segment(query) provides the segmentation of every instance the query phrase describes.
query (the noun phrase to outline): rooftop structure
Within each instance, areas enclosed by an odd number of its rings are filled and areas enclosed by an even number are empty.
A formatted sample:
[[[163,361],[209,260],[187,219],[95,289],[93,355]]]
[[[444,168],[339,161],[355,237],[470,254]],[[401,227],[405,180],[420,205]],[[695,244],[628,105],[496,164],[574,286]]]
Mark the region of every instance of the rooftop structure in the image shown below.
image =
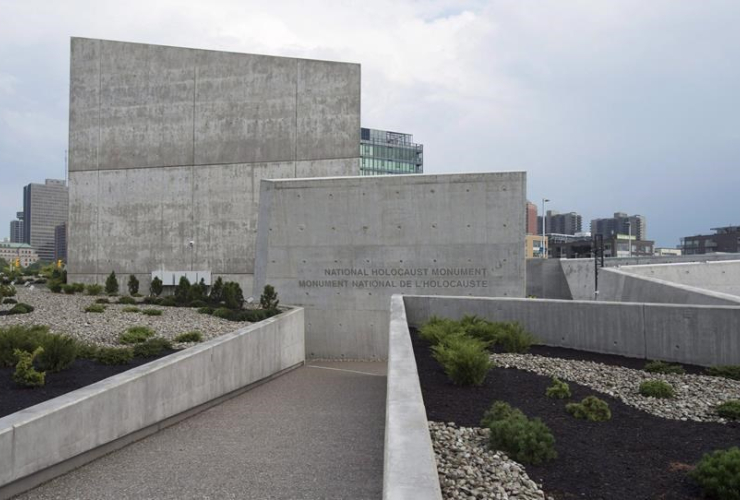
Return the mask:
[[[413,135],[409,134],[366,128],[362,128],[360,137],[361,175],[413,174],[423,173],[423,145],[413,142]]]

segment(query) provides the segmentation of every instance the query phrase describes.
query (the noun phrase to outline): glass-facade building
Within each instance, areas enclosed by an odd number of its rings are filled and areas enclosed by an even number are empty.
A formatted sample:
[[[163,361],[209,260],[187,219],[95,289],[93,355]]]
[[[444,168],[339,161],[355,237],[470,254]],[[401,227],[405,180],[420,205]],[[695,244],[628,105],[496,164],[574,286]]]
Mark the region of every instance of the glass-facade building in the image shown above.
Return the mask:
[[[361,128],[360,154],[361,158],[361,175],[417,174],[423,173],[423,145],[412,142],[414,135],[366,128]]]

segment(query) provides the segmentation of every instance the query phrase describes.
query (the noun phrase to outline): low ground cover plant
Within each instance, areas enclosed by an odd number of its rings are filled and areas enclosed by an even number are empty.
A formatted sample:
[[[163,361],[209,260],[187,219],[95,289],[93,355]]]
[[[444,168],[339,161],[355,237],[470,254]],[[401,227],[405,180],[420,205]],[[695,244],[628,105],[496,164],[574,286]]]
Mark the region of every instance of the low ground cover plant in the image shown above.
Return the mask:
[[[484,342],[488,345],[506,352],[521,353],[527,352],[537,339],[520,324],[515,322],[494,322],[482,319],[474,315],[465,315],[460,321],[456,321],[448,319],[433,317],[420,329],[420,336],[429,342],[435,345],[447,336],[461,333]]]
[[[722,403],[715,408],[716,411],[719,416],[731,420],[740,420],[740,400],[730,400]]]
[[[673,398],[675,394],[673,387],[669,384],[661,380],[648,380],[641,383],[639,387],[639,393],[644,396],[658,398]]]
[[[33,365],[34,359],[43,352],[43,347],[38,347],[33,352],[29,352],[18,349],[14,350],[14,355],[18,360],[15,371],[12,377],[14,382],[23,387],[37,387],[45,385],[45,373],[36,371]]]
[[[86,293],[91,296],[96,296],[101,294],[103,290],[102,286],[98,284],[90,284],[86,286]]]
[[[17,301],[17,300],[10,297],[8,297],[3,299],[2,300],[2,304],[6,304],[10,305],[19,303]]]
[[[110,300],[108,298],[102,297],[97,299],[96,299],[95,303],[98,304],[110,304]]]
[[[128,296],[122,296],[118,299],[117,303],[120,304],[128,305],[132,305],[136,304],[136,300],[132,297]]]
[[[147,309],[142,309],[141,313],[148,316],[161,316],[163,311],[159,309],[154,309],[151,308]]]
[[[92,304],[86,307],[84,310],[87,313],[103,313],[106,309],[106,308],[103,304],[99,304],[95,303],[97,304]]]
[[[95,360],[106,365],[122,365],[129,364],[133,358],[133,349],[126,347],[102,347],[97,349],[95,356]]]
[[[466,386],[481,386],[492,366],[486,343],[464,335],[452,335],[432,347],[434,357],[442,366],[446,374],[454,384]]]
[[[708,375],[722,377],[734,380],[740,380],[740,365],[721,365],[721,366],[708,367],[706,371]]]
[[[124,333],[119,335],[119,342],[125,344],[131,344],[142,343],[151,337],[155,336],[155,332],[151,329],[147,327],[143,326],[136,326],[128,328]]]
[[[13,306],[6,314],[10,315],[23,314],[28,314],[34,311],[35,307],[25,303],[19,302]]]
[[[740,448],[733,447],[726,450],[717,450],[710,454],[705,454],[690,475],[694,478],[701,487],[706,497],[721,500],[740,500]]]
[[[681,375],[685,374],[685,369],[679,364],[672,364],[662,361],[657,360],[655,361],[650,361],[644,366],[644,370],[651,373],[673,374],[677,374]]]
[[[170,341],[162,337],[152,337],[140,343],[134,344],[133,351],[134,356],[147,358],[159,356],[163,351],[172,349],[172,345]]]
[[[611,419],[611,412],[609,408],[608,403],[594,396],[588,396],[579,403],[570,403],[566,405],[566,410],[576,418],[599,422],[603,421],[607,421]]]
[[[202,333],[199,331],[193,331],[180,334],[175,337],[175,342],[183,343],[194,342],[201,342],[203,339]]]
[[[489,445],[492,449],[504,451],[513,459],[524,464],[539,464],[556,458],[555,440],[549,428],[538,418],[530,419],[522,412],[501,401],[494,403],[484,416],[481,425],[490,429]]]
[[[571,398],[571,392],[568,384],[560,380],[556,377],[553,377],[551,386],[546,389],[546,396],[551,398],[562,399]]]
[[[137,307],[135,306],[128,306],[126,307],[125,307],[121,310],[125,313],[138,313],[142,311]]]

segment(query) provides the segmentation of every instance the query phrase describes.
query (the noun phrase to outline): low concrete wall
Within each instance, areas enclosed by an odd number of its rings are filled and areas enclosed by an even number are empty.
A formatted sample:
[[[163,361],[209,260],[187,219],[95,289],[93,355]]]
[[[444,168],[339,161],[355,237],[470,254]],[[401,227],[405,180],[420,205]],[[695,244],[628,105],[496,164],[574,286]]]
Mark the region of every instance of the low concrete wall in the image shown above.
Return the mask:
[[[734,295],[740,300],[740,259],[730,261],[702,262],[646,265],[624,267],[620,269],[629,273],[679,284],[719,293]]]
[[[421,296],[403,296],[409,325],[419,327],[433,315],[459,320],[464,314],[474,314],[489,320],[519,322],[540,339],[541,344],[647,359],[658,359],[699,365],[740,364],[740,307],[652,304],[500,298]]]
[[[392,295],[391,302],[389,338],[384,468],[383,499],[388,500],[402,500],[414,498],[433,500],[442,498],[436,466],[436,461],[429,432],[426,412],[421,391],[415,359],[411,343],[403,298],[399,295]]]
[[[304,310],[297,308],[280,315],[160,359],[0,419],[0,497],[12,491],[13,485],[27,477],[194,408],[305,361]]]
[[[571,294],[569,286],[564,274],[564,270],[559,260],[535,258],[526,260],[526,295],[541,298],[569,300],[573,298]]]

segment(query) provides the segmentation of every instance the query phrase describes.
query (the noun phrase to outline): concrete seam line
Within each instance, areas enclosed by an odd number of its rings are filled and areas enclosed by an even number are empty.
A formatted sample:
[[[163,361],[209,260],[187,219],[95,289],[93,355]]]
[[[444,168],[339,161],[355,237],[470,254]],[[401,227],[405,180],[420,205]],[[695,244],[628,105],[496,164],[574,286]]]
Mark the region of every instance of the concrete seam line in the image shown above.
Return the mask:
[[[314,368],[328,370],[339,371],[358,374],[372,376],[380,377],[384,377],[384,375],[375,374],[371,373],[353,370],[342,369],[336,368],[326,367],[310,365],[305,365],[309,368]]]

